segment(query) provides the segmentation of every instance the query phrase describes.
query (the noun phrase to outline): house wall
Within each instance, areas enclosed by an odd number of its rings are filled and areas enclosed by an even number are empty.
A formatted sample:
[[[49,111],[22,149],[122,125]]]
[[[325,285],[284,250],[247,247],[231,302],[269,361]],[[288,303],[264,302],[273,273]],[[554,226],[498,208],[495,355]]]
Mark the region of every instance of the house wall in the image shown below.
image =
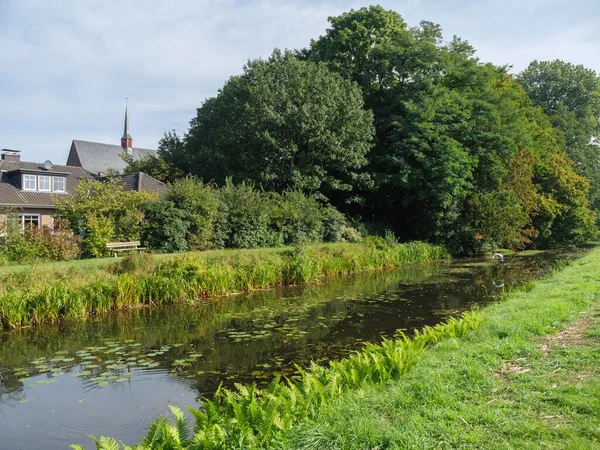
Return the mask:
[[[40,224],[42,227],[46,226],[52,228],[54,222],[52,216],[55,212],[54,209],[46,208],[12,208],[10,212],[13,214],[38,214],[40,217]],[[0,214],[0,235],[4,230],[4,224],[6,220],[6,214]]]
[[[53,221],[52,214],[54,214],[54,209],[49,209],[23,208],[17,211],[18,214],[40,214],[41,225],[42,227],[46,226],[52,228],[53,226]]]

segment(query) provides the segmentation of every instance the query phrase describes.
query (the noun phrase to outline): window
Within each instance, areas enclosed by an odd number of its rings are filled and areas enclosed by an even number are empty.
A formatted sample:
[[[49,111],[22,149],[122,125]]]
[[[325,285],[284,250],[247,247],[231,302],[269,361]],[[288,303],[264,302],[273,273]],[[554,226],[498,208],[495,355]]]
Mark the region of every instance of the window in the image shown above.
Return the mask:
[[[52,185],[52,190],[55,192],[65,192],[66,177],[52,177],[53,187]]]
[[[25,174],[24,176],[23,174],[23,190],[36,190],[36,176],[34,175],[29,175]]]
[[[20,214],[19,218],[20,216],[21,226],[22,230],[25,230],[29,228],[36,227],[36,228],[40,226],[40,215],[38,214]]]
[[[38,176],[38,190],[40,191],[44,191],[49,192],[51,189],[51,181],[52,177],[48,176]]]

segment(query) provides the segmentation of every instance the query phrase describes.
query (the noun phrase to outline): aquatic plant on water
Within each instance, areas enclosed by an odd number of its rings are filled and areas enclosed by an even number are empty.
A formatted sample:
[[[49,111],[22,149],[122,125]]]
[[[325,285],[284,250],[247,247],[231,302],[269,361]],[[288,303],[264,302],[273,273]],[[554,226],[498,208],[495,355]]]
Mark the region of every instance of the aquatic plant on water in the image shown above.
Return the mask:
[[[484,316],[480,311],[465,312],[459,319],[451,318],[447,322],[423,329],[412,338],[400,333],[394,339],[384,340],[382,344],[367,344],[362,351],[339,362],[333,362],[327,367],[314,364],[307,370],[299,368],[300,380],[276,378],[267,389],[260,389],[254,384],[247,386],[237,384],[234,390],[220,388],[212,400],[204,400],[201,409],[187,407],[195,421],[191,430],[186,417],[179,408],[170,407],[175,419],[173,423],[162,417],[152,423],[144,439],[134,447],[129,447],[111,438],[94,439],[98,449],[203,449],[253,448],[260,447],[276,438],[278,433],[291,428],[302,419],[317,414],[321,405],[342,394],[375,383],[384,383],[399,377],[415,364],[425,349],[445,339],[460,337],[483,324]],[[74,449],[79,450],[84,447],[73,445]]]

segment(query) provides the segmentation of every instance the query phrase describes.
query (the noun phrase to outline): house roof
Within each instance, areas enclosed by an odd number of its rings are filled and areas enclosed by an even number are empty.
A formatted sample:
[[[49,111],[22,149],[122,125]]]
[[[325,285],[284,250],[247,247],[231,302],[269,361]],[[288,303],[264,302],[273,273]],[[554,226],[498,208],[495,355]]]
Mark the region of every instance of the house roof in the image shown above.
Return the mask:
[[[54,165],[51,170],[46,170],[43,164],[31,162],[17,162],[0,160],[0,207],[21,207],[25,206],[29,207],[54,208],[54,204],[53,197],[65,195],[75,195],[75,187],[81,179],[93,178],[93,175],[80,167]],[[19,173],[29,173],[53,175],[66,177],[66,193],[64,194],[46,192],[30,191],[25,191],[21,190]]]
[[[167,188],[166,184],[142,172],[136,172],[136,173],[121,175],[118,176],[119,181],[125,191],[133,190],[151,192],[156,192],[160,195],[164,194]]]
[[[106,173],[111,169],[120,173],[123,173],[127,165],[120,155],[124,152],[122,146],[78,140],[73,140],[69,155],[67,162],[68,165],[79,166],[94,174]],[[132,156],[134,160],[142,160],[146,155],[156,152],[152,149],[132,148]]]

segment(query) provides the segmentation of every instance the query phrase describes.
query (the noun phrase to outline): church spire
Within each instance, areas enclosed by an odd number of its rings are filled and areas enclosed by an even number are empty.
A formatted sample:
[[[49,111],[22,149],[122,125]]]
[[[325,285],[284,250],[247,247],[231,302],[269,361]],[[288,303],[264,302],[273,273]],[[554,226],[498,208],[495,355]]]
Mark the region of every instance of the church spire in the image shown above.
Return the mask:
[[[129,133],[128,122],[127,99],[126,100],[126,105],[124,125],[124,133],[121,139],[121,147],[129,154],[133,153],[132,152],[132,138],[130,134]]]

